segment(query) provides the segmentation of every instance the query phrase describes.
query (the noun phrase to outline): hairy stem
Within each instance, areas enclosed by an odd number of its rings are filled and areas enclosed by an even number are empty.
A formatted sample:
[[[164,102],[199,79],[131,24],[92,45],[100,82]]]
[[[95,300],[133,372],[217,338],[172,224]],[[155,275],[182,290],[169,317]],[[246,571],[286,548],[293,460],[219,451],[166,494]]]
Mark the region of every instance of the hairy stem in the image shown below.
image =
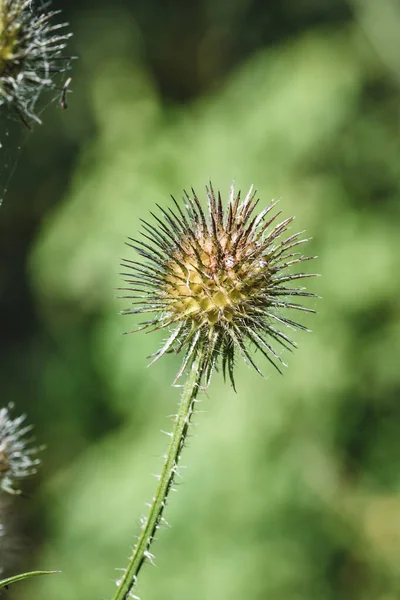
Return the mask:
[[[131,593],[137,581],[139,572],[146,560],[151,561],[153,557],[150,550],[156,532],[162,519],[168,496],[174,481],[182,451],[187,435],[199,388],[201,379],[203,354],[199,351],[192,364],[191,371],[183,390],[177,415],[174,424],[174,428],[171,434],[171,439],[157,489],[150,506],[148,515],[131,558],[122,578],[118,583],[118,587],[113,600],[125,600],[129,598],[138,598]]]

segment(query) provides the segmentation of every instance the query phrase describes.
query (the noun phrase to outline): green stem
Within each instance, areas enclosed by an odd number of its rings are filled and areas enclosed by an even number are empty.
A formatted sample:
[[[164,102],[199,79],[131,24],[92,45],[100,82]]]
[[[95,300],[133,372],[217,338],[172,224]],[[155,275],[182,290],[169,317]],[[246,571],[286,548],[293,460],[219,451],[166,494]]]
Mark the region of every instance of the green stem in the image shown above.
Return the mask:
[[[199,351],[192,364],[191,370],[182,393],[181,399],[173,430],[171,434],[171,439],[157,489],[150,506],[149,512],[132,556],[122,578],[118,583],[118,587],[113,600],[125,600],[129,597],[136,598],[131,591],[137,582],[139,572],[146,560],[152,561],[150,550],[156,532],[160,524],[166,504],[169,493],[173,484],[181,454],[186,439],[200,384],[201,379],[203,355]]]

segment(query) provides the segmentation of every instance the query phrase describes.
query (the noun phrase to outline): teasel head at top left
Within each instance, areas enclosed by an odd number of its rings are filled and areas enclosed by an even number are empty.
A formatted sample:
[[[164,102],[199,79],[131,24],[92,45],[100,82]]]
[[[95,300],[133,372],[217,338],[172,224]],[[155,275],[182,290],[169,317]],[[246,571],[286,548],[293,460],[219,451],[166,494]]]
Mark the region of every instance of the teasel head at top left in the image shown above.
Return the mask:
[[[41,4],[32,0],[0,0],[0,114],[8,113],[17,116],[29,129],[34,122],[41,122],[35,108],[42,91],[59,89],[63,82],[57,80],[59,75],[68,70],[71,58],[65,51],[67,40],[73,35],[66,30],[68,24],[55,20],[60,11],[49,9],[50,2]]]

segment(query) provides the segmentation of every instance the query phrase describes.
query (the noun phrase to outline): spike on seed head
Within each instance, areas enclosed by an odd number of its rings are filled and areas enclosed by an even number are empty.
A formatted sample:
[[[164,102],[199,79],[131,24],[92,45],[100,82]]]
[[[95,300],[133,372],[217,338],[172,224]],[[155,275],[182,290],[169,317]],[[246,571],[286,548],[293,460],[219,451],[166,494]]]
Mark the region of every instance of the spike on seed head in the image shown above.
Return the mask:
[[[13,407],[11,403],[9,406],[0,409],[0,488],[11,493],[21,493],[13,487],[15,482],[35,473],[40,462],[35,456],[40,449],[29,447],[30,440],[26,438],[26,434],[31,431],[32,426],[21,426],[25,420],[25,414],[13,419],[9,416]]]
[[[184,358],[176,379],[180,377],[199,351],[203,354],[203,372],[205,384],[208,385],[214,368],[221,362],[224,376],[228,375],[234,387],[234,363],[236,351],[261,374],[250,352],[249,345],[255,348],[279,370],[279,363],[284,364],[273,345],[278,344],[289,350],[297,345],[284,332],[285,328],[307,329],[286,316],[287,310],[315,312],[291,301],[292,296],[314,297],[303,288],[291,286],[290,282],[314,276],[307,273],[292,273],[292,267],[313,257],[305,257],[296,251],[297,247],[308,240],[301,238],[301,233],[286,236],[292,217],[276,223],[279,212],[273,212],[277,202],[271,203],[257,214],[255,210],[259,202],[252,187],[244,199],[231,188],[228,205],[224,211],[220,194],[216,194],[211,184],[206,188],[208,209],[204,211],[194,191],[191,196],[185,193],[182,204],[174,200],[174,209],[159,208],[161,215],[153,215],[155,224],[144,222],[142,238],[129,243],[146,262],[142,264],[126,259],[121,265],[129,271],[122,274],[129,287],[120,288],[130,293],[122,297],[133,299],[133,306],[122,314],[154,313],[139,329],[157,330],[166,328],[170,334],[163,345],[153,356],[153,363],[167,352],[184,352]]]
[[[53,23],[53,18],[59,11],[45,12],[51,2],[45,2],[42,9],[37,3],[30,0],[0,0],[0,111],[4,106],[17,115],[28,128],[33,121],[41,122],[35,111],[35,104],[43,89],[57,89],[54,80],[54,76],[67,70],[69,66],[69,58],[62,53],[71,34],[65,32],[66,23]]]

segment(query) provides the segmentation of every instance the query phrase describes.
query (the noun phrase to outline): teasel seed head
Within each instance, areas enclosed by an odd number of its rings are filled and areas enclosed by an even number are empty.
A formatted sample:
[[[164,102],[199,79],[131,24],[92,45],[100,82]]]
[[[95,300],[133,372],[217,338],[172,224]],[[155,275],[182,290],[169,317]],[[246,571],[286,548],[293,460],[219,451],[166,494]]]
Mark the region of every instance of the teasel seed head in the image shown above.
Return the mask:
[[[13,419],[10,415],[13,408],[12,403],[8,407],[0,408],[0,488],[10,493],[20,493],[20,491],[14,487],[15,483],[26,477],[35,473],[40,462],[36,455],[40,449],[32,446],[32,439],[25,436],[32,430],[32,426],[23,426],[26,416],[22,415]]]
[[[152,357],[154,362],[167,352],[185,353],[176,381],[200,351],[203,357],[204,385],[208,385],[215,367],[221,362],[224,376],[228,375],[234,388],[234,365],[236,352],[261,375],[262,374],[252,355],[251,346],[256,349],[279,371],[284,363],[278,350],[278,346],[291,350],[297,346],[286,331],[295,329],[309,330],[287,314],[296,311],[316,312],[292,300],[297,297],[316,297],[303,287],[293,287],[291,283],[316,275],[303,272],[292,272],[296,266],[315,257],[304,256],[296,250],[308,240],[301,237],[303,232],[287,235],[293,216],[277,223],[281,211],[275,211],[276,201],[256,213],[259,202],[252,187],[242,201],[240,191],[237,195],[232,184],[228,205],[224,208],[220,194],[216,194],[211,184],[206,188],[208,208],[204,211],[193,189],[191,195],[184,193],[183,203],[179,203],[173,198],[174,208],[164,209],[158,205],[158,214],[152,213],[153,223],[144,221],[141,240],[130,239],[128,244],[144,259],[144,263],[124,259],[122,265],[128,270],[121,274],[129,286],[120,289],[130,293],[121,297],[131,299],[133,306],[122,314],[153,314],[152,318],[142,323],[139,329],[151,330],[168,329],[168,336],[164,344]]]
[[[0,0],[0,111],[5,109],[17,115],[28,128],[32,122],[41,122],[35,111],[35,105],[42,91],[46,89],[56,89],[57,85],[53,78],[69,68],[69,57],[63,54],[67,41],[72,34],[65,32],[66,23],[54,23],[53,19],[60,11],[45,12],[51,2],[46,2],[41,9],[31,0]]]

